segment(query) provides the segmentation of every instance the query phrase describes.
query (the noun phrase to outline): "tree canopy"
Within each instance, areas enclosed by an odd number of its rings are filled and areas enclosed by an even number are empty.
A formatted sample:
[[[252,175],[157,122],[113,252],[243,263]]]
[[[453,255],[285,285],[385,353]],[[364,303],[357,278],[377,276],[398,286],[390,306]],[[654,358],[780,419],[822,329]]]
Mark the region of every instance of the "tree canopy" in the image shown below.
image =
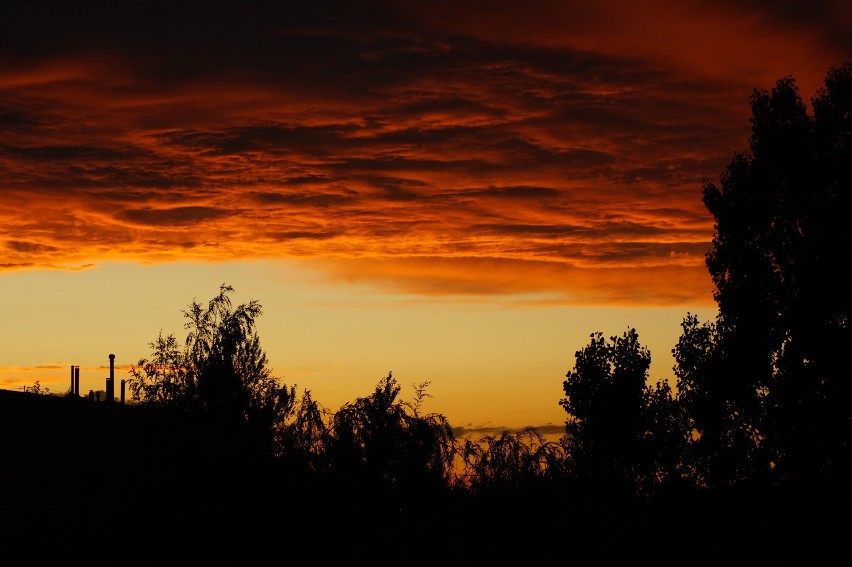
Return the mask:
[[[729,414],[753,431],[754,442],[770,450],[771,463],[782,481],[816,481],[826,474],[847,476],[849,469],[849,439],[852,423],[849,400],[852,391],[846,347],[850,342],[850,290],[852,286],[852,253],[849,217],[852,213],[852,64],[830,69],[824,83],[812,99],[810,113],[792,76],[779,80],[771,91],[755,90],[750,100],[752,110],[750,152],[735,155],[718,184],[705,183],[703,201],[715,218],[714,237],[707,261],[719,309],[718,332],[719,365],[711,380],[729,384],[721,389]]]

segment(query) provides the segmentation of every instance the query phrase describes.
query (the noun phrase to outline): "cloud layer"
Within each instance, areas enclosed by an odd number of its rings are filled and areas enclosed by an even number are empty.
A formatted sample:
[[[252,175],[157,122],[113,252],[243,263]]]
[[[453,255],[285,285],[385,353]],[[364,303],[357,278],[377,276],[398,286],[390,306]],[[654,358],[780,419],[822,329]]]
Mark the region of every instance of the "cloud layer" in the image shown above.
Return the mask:
[[[809,3],[805,18],[796,3],[643,3],[643,10],[588,3],[541,2],[523,10],[509,2],[351,3],[290,2],[283,5],[185,2],[158,7],[143,3],[80,2],[58,7],[37,2],[13,2],[0,25],[0,269],[76,268],[112,258],[146,262],[248,258],[310,259],[334,277],[378,282],[409,292],[432,294],[542,293],[563,302],[647,304],[710,301],[710,284],[703,261],[712,233],[712,219],[701,203],[702,179],[716,177],[748,137],[747,94],[791,73],[810,89],[851,50],[849,9],[836,2]]]

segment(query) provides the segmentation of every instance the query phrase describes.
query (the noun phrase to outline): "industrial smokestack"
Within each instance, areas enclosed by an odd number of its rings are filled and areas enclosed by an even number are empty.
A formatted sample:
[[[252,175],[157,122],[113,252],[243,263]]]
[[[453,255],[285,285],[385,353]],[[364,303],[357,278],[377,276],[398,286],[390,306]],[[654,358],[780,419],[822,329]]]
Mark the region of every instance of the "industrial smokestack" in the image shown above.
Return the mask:
[[[80,380],[79,373],[79,366],[75,366],[73,367],[74,379],[74,384],[73,388],[76,395],[79,396],[79,378]]]
[[[107,402],[114,402],[114,364],[115,354],[109,354],[110,366],[110,371],[107,392]]]
[[[76,393],[75,386],[75,378],[74,365],[71,365],[70,369],[71,373],[70,379],[71,377],[70,390],[71,394],[73,395]]]

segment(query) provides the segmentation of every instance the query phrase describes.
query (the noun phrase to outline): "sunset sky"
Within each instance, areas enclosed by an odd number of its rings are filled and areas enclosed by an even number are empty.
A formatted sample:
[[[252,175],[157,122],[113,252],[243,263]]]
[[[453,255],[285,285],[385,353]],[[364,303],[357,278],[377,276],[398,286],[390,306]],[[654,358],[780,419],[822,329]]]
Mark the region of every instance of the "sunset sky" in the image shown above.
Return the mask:
[[[260,301],[259,333],[274,374],[332,410],[370,392],[390,370],[410,400],[414,384],[430,382],[425,410],[443,413],[453,425],[470,429],[563,426],[562,380],[595,330],[612,337],[633,326],[652,354],[651,381],[673,377],[671,353],[687,311],[709,320],[717,312],[704,260],[714,221],[701,202],[702,180],[717,180],[735,151],[748,151],[750,93],[791,74],[808,102],[831,67],[852,59],[852,4],[844,1],[623,1],[235,2],[50,2],[6,0],[0,14],[0,388],[17,390],[35,383],[61,394],[70,386],[70,365],[80,365],[81,391],[103,389],[112,352],[120,380],[160,333],[185,337],[181,310],[194,300],[207,303],[225,282],[235,288],[234,302]]]

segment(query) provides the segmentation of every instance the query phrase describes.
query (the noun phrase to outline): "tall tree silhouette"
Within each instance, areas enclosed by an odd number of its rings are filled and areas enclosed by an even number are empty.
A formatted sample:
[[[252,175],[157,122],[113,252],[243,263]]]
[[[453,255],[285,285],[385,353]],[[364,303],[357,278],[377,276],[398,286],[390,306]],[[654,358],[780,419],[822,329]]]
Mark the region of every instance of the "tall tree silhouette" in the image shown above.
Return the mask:
[[[236,451],[254,450],[254,456],[271,458],[275,455],[281,431],[296,409],[295,387],[285,385],[268,369],[266,353],[261,347],[254,320],[262,313],[260,304],[255,300],[233,307],[230,297],[233,287],[223,284],[218,293],[206,306],[194,300],[184,312],[188,333],[182,347],[173,335],[160,336],[150,344],[152,355],[131,367],[129,385],[132,399],[140,403],[178,409],[202,418],[222,436],[218,441],[223,445],[230,438]]]
[[[719,306],[718,333],[719,368],[702,379],[720,381],[719,397],[727,403],[728,421],[740,421],[739,428],[753,428],[755,443],[771,448],[771,464],[780,482],[816,484],[828,476],[836,480],[849,478],[852,423],[852,386],[846,349],[850,343],[852,256],[850,225],[852,181],[852,65],[829,69],[825,83],[812,100],[813,113],[809,114],[792,76],[779,80],[771,91],[755,90],[750,100],[752,111],[750,153],[735,155],[720,180],[720,185],[705,183],[703,201],[715,218],[714,238],[706,262],[715,286],[715,298]]]

